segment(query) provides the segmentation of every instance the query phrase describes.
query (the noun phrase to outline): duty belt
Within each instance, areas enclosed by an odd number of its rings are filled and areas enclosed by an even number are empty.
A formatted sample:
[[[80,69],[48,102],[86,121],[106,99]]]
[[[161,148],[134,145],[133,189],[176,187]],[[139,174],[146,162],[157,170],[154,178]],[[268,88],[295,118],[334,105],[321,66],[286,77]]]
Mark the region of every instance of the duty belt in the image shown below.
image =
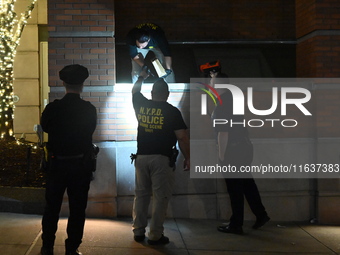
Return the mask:
[[[85,157],[84,156],[84,154],[80,154],[76,155],[66,156],[61,156],[57,155],[51,156],[54,157],[55,159],[62,160],[77,159]]]

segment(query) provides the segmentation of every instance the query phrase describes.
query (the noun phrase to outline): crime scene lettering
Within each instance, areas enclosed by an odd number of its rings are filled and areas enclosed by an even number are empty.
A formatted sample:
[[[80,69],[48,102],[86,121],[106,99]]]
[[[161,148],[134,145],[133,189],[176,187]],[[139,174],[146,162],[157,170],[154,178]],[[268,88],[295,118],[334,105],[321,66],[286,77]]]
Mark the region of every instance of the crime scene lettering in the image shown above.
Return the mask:
[[[164,118],[162,115],[162,109],[157,108],[153,108],[141,107],[138,114],[137,115],[139,126],[144,128],[145,132],[151,132],[151,133],[155,130],[161,130],[163,127],[164,122]]]

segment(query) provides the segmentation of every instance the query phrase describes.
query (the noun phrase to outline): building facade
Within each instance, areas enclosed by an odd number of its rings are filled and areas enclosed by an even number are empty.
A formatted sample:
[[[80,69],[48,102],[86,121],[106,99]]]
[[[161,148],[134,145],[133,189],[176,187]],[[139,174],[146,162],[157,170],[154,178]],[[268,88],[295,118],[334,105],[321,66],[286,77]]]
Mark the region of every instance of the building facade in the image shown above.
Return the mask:
[[[340,73],[340,46],[340,19],[335,7],[340,4],[332,0],[314,1],[303,0],[241,1],[215,1],[213,5],[206,1],[146,1],[142,2],[130,0],[121,1],[105,0],[68,1],[64,0],[40,0],[38,4],[38,13],[45,12],[39,8],[46,8],[48,18],[40,20],[37,13],[37,22],[31,21],[26,30],[42,31],[47,25],[48,41],[42,44],[37,34],[30,48],[28,43],[18,54],[16,62],[16,93],[21,98],[16,106],[15,131],[16,135],[26,132],[37,122],[45,100],[37,99],[29,106],[19,94],[19,88],[33,86],[34,90],[20,93],[33,93],[29,100],[37,97],[38,92],[47,82],[50,90],[49,100],[62,97],[64,92],[57,73],[64,65],[78,63],[87,66],[91,73],[81,97],[90,101],[97,107],[99,120],[94,139],[102,147],[96,181],[92,185],[90,194],[89,213],[95,216],[105,216],[130,215],[134,188],[134,170],[129,161],[129,155],[136,150],[136,123],[131,103],[130,89],[132,85],[128,82],[130,63],[124,45],[126,33],[135,25],[145,22],[154,22],[164,29],[174,51],[174,69],[181,83],[170,85],[171,95],[169,101],[181,109],[187,121],[189,120],[189,100],[188,77],[198,75],[197,65],[220,58],[230,77],[256,77],[279,78],[284,77],[337,78]],[[316,217],[321,223],[339,223],[340,179],[260,179],[258,184],[271,217],[275,220],[308,220]],[[283,136],[282,132],[250,131],[258,157],[253,161],[257,162],[264,158],[278,159],[280,154],[292,155],[294,161],[303,156],[312,162],[339,162],[340,135],[338,126],[332,124],[338,122],[337,109],[324,107],[317,110],[312,123],[305,123],[316,128],[306,128],[305,132]],[[226,190],[223,180],[210,180],[192,179],[185,173],[178,171],[176,175],[177,184],[168,214],[174,217],[213,218],[228,218],[229,211]],[[320,84],[313,91],[313,105],[327,101],[335,105],[340,95],[335,85],[327,86]],[[24,76],[21,65],[27,67],[27,61],[44,59],[46,46],[48,65],[40,64]],[[283,151],[273,151],[271,146],[279,146]],[[27,109],[32,114],[30,119],[25,118]],[[265,98],[267,92],[259,91],[259,96]],[[34,32],[27,32],[32,38]],[[147,84],[145,92],[150,88]],[[330,117],[324,119],[325,114]]]

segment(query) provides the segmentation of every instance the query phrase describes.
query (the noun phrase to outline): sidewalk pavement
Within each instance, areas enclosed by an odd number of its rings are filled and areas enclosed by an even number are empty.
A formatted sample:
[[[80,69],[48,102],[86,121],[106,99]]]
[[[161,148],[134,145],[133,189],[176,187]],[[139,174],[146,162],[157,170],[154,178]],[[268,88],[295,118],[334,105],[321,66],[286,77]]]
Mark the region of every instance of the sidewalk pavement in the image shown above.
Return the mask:
[[[309,224],[270,222],[258,230],[253,230],[251,226],[253,222],[245,222],[244,227],[245,234],[242,236],[217,232],[216,227],[223,222],[216,220],[180,219],[167,219],[165,225],[165,235],[170,238],[170,244],[156,247],[148,245],[146,241],[140,243],[134,242],[131,227],[131,219],[119,219],[87,219],[85,227],[83,242],[79,250],[85,255],[110,255],[114,254],[121,255],[131,254],[146,255],[166,254],[181,255],[202,255],[211,254],[218,255],[222,254],[229,255],[303,255],[312,254],[317,255],[340,254],[340,226],[321,226]],[[7,255],[40,255],[41,239],[41,216],[9,213],[0,213],[0,254]],[[66,227],[67,219],[61,217],[55,247],[55,255],[64,255],[64,241],[66,237]]]

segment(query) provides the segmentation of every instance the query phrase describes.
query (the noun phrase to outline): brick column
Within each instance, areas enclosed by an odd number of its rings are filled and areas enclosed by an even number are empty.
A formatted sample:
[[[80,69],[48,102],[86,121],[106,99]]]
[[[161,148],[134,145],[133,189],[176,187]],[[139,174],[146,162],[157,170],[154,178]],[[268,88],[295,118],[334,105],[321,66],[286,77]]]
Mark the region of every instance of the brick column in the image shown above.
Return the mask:
[[[340,4],[338,1],[328,0],[320,1],[300,0],[296,2],[296,26],[297,48],[296,54],[297,62],[297,77],[339,77],[340,73],[340,15],[338,11]]]
[[[102,118],[108,118],[107,101],[114,100],[111,96],[113,86],[115,82],[114,19],[113,0],[48,0],[48,19],[49,41],[49,84],[51,91],[49,96],[51,101],[56,98],[61,98],[64,94],[64,90],[58,74],[62,67],[69,64],[82,64],[88,68],[90,75],[85,84],[84,92],[82,96],[85,100],[90,101],[96,106],[98,113],[98,122],[96,131],[94,135],[94,141],[98,141],[108,139],[108,137],[102,134]],[[98,170],[95,174],[95,179],[91,184],[91,188],[89,192],[87,211],[88,217],[113,217],[117,216],[117,203],[116,199],[117,195],[116,172],[114,153],[107,153],[106,149],[101,147],[101,152],[99,156]],[[67,214],[67,207],[63,207],[61,214]],[[101,102],[100,96],[104,97]],[[109,121],[115,122],[115,119]],[[67,201],[65,197],[65,206]]]
[[[115,64],[114,45],[114,9],[112,0],[84,0],[80,1],[54,0],[48,0],[48,19],[49,41],[49,86],[62,86],[57,73],[65,65],[79,63],[89,68],[90,76],[86,85],[97,86],[113,85],[115,81],[114,64]]]
[[[86,81],[82,96],[85,100],[90,101],[96,106],[98,113],[98,119],[97,128],[94,135],[94,141],[117,140],[115,136],[117,132],[114,130],[107,130],[107,122],[116,123],[116,115],[112,118],[108,115],[114,111],[109,104],[115,100],[112,90],[115,80],[115,68],[114,11],[113,1],[109,0],[85,0],[81,1],[71,0],[48,0],[48,19],[49,41],[49,85],[51,89],[49,96],[51,101],[64,95],[64,90],[58,74],[61,69],[66,65],[71,64],[81,64],[85,66],[89,69],[90,76]]]
[[[340,4],[338,1],[326,0],[320,1],[300,0],[296,2],[296,22],[297,46],[296,57],[297,65],[297,77],[339,77],[340,73],[340,15],[338,11]],[[329,106],[339,105],[334,100],[339,101],[338,89],[328,90],[317,91],[316,96],[321,103],[318,106],[317,118],[319,122],[325,122],[317,127],[318,137],[318,144],[317,157],[316,161],[328,163],[339,164],[339,157],[329,157],[330,153],[326,153],[327,149],[333,148],[338,152],[338,131],[338,126],[333,124],[338,122],[337,118],[339,109],[335,108],[332,110]],[[320,223],[329,224],[339,224],[340,207],[338,202],[340,198],[340,183],[339,179],[317,179],[317,216]],[[320,108],[323,104],[325,108]],[[332,140],[328,139],[332,136]],[[320,87],[324,86],[321,83]]]

